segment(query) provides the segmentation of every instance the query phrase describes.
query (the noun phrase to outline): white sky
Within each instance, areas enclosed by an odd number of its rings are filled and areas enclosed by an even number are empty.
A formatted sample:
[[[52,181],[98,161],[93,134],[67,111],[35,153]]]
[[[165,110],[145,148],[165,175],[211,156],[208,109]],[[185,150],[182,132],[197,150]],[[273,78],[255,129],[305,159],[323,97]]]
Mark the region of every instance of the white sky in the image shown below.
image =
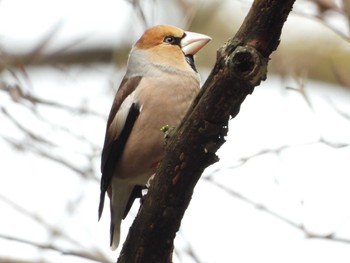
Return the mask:
[[[320,136],[332,143],[350,143],[350,121],[336,113],[330,102],[343,112],[350,113],[350,91],[344,88],[310,81],[305,86],[314,109],[309,108],[300,94],[282,87],[298,85],[291,79],[282,80],[268,75],[268,80],[255,90],[252,96],[248,96],[242,107],[240,114],[230,123],[230,131],[227,142],[219,152],[221,161],[205,171],[204,178],[214,172],[214,181],[229,188],[266,207],[298,224],[303,224],[310,233],[326,235],[335,231],[341,237],[350,239],[350,178],[349,147],[337,149],[318,143]],[[275,217],[229,194],[206,180],[201,180],[196,188],[192,201],[183,221],[181,231],[176,241],[176,247],[185,248],[188,242],[203,263],[235,262],[332,262],[350,262],[349,245],[345,243],[306,238],[304,234]],[[0,194],[43,218],[49,225],[68,231],[83,248],[98,248],[115,260],[117,255],[109,251],[108,242],[109,221],[107,208],[100,223],[96,223],[99,192],[98,181],[87,182],[68,169],[34,154],[16,151],[0,138],[0,156],[2,171],[0,177]],[[0,5],[0,44],[11,50],[25,50],[31,48],[57,24],[62,23],[51,44],[54,48],[75,39],[89,35],[86,45],[102,42],[107,45],[121,41],[120,34],[130,31],[131,6],[123,1],[110,0],[96,1],[55,1],[1,0]],[[109,64],[86,69],[73,67],[65,71],[53,68],[27,68],[30,84],[24,79],[19,80],[4,72],[0,77],[12,83],[20,83],[37,95],[73,106],[79,105],[85,101],[90,108],[107,115],[113,96],[107,92],[112,81],[119,82],[119,76]],[[66,158],[83,167],[88,163],[80,154],[91,150],[84,142],[72,137],[64,130],[57,129],[38,119],[28,110],[10,100],[7,94],[0,92],[0,106],[4,107],[28,128],[49,138],[57,144],[57,156]],[[2,212],[0,233],[44,243],[51,242],[64,248],[80,248],[80,246],[50,236],[42,226],[17,211],[1,198],[0,205]],[[104,134],[105,119],[100,117],[83,117],[47,107],[38,107],[40,114],[56,123],[86,137],[97,146],[101,146]],[[51,262],[88,262],[50,251],[46,252],[0,238],[0,255],[18,256],[18,250],[23,258],[47,259]],[[0,114],[0,135],[25,141],[22,134],[4,115]],[[287,145],[291,146],[279,154],[268,153],[252,158],[244,165],[235,169],[231,168],[240,163],[240,159],[254,155],[262,150],[278,148]],[[173,17],[166,18],[154,13],[153,22],[167,22],[176,21]],[[126,234],[133,216],[129,216],[123,224],[122,239]],[[95,156],[94,163],[98,172],[99,156]],[[76,209],[67,214],[69,203]],[[191,263],[188,257],[182,262]],[[137,32],[131,38],[137,38]],[[137,210],[135,205],[132,214]]]

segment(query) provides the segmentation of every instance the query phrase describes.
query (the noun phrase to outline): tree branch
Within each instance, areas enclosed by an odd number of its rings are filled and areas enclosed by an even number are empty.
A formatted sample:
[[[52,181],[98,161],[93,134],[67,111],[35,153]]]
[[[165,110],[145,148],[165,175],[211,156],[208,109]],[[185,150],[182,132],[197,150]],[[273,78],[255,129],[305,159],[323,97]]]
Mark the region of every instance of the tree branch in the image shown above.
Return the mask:
[[[13,237],[1,234],[0,235],[0,239],[4,239],[6,240],[13,241],[33,246],[41,249],[48,250],[52,250],[61,253],[62,255],[66,255],[78,257],[95,261],[103,263],[109,263],[110,261],[102,254],[98,251],[86,252],[88,251],[79,251],[69,250],[63,249],[51,244],[41,244],[33,241],[27,240],[21,238]],[[0,263],[3,262],[10,262],[12,261],[1,261],[1,257],[0,259]],[[20,262],[14,260],[13,262]],[[28,261],[29,262],[35,262],[33,261]],[[23,262],[27,262],[27,261],[23,261]]]
[[[295,0],[262,0],[255,0],[247,16],[237,34],[218,50],[216,64],[208,78],[177,131],[167,142],[165,157],[160,166],[136,218],[131,228],[118,260],[119,263],[132,262],[172,262],[173,241],[180,226],[181,220],[190,201],[195,185],[206,167],[216,162],[218,158],[215,153],[225,141],[229,117],[237,116],[241,104],[260,82],[266,78],[267,64],[270,54],[277,48],[282,28]]]

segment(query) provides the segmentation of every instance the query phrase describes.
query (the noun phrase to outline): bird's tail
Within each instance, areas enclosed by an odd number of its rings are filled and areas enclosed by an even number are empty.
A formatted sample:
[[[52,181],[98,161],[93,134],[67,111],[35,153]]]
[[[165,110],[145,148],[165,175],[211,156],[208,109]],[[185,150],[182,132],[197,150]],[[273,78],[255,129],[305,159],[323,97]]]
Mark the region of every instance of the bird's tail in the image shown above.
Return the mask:
[[[113,251],[118,247],[120,240],[120,228],[121,222],[124,217],[124,213],[131,193],[135,185],[125,184],[124,182],[120,182],[120,180],[115,180],[117,181],[112,180],[112,193],[110,205],[111,214],[110,237],[110,246]]]

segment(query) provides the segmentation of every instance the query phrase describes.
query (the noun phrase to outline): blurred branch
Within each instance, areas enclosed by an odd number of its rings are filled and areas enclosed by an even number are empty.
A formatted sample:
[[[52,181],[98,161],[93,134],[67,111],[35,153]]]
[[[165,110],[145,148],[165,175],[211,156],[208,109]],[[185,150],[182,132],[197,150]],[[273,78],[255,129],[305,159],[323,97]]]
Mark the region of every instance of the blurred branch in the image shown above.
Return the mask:
[[[81,167],[77,166],[61,157],[57,155],[53,154],[51,150],[45,150],[41,149],[34,144],[32,144],[29,142],[17,141],[8,137],[2,136],[5,140],[9,144],[16,149],[29,151],[47,159],[51,160],[59,164],[60,164],[76,173],[84,178],[90,179],[96,181],[100,180],[99,179],[96,174],[97,174],[91,166],[86,167],[86,169],[82,169]]]
[[[265,205],[261,203],[256,202],[241,194],[229,188],[225,185],[219,183],[214,180],[212,175],[207,176],[202,178],[209,182],[213,185],[228,193],[232,197],[239,199],[248,204],[253,206],[255,208],[276,218],[292,227],[297,229],[304,233],[307,238],[311,238],[324,239],[332,241],[346,243],[350,244],[350,239],[335,237],[336,233],[332,233],[327,235],[318,235],[314,233],[310,233],[305,227],[302,223],[297,223],[270,209]],[[302,206],[302,201],[301,204]]]
[[[19,205],[5,196],[1,194],[0,195],[0,200],[9,205],[11,208],[27,217],[32,220],[36,222],[43,227],[48,231],[50,236],[55,237],[59,236],[60,237],[65,238],[63,239],[75,245],[79,245],[79,243],[73,239],[64,232],[63,232],[59,229],[56,227],[49,224],[38,214],[27,210],[23,207]]]
[[[313,1],[316,5],[320,14],[322,14],[328,11],[335,10],[339,10],[339,9],[334,0],[311,0],[312,3]]]
[[[187,29],[191,26],[194,19],[195,18],[198,11],[198,7],[197,7],[192,3],[191,3],[187,0],[178,0],[178,2],[181,7],[183,12],[186,14],[184,20],[183,24],[184,24],[186,29]],[[213,15],[215,12],[210,13]]]
[[[0,91],[2,91],[7,92],[13,101],[19,103],[28,102],[33,105],[41,105],[54,107],[65,110],[72,113],[87,114],[93,115],[105,118],[105,116],[99,113],[89,109],[89,110],[83,107],[77,108],[78,107],[73,107],[59,103],[55,101],[51,101],[46,99],[43,99],[29,93],[25,93],[19,85],[8,85],[2,82],[0,86]]]
[[[13,257],[12,258],[4,257],[0,256],[0,263],[38,263],[38,261],[36,260],[25,260],[17,259]],[[48,261],[41,260],[40,263],[44,263]]]
[[[178,257],[180,260],[180,262],[182,262],[186,263],[186,261],[182,260],[182,256],[183,257],[181,254],[183,253],[186,254],[191,258],[193,262],[197,263],[201,263],[201,262],[197,254],[194,250],[192,244],[187,240],[186,239],[186,244],[185,248],[180,252],[182,253],[177,253],[177,251],[175,248],[175,252]]]
[[[282,216],[277,213],[270,210],[263,204],[256,202],[241,194],[231,189],[226,186],[219,183],[214,180],[213,181],[213,176],[209,175],[210,176],[203,177],[203,179],[209,182],[213,185],[219,188],[227,193],[231,196],[235,198],[239,199],[250,205],[251,205],[255,208],[260,210],[273,216],[293,227],[300,229],[302,228],[302,225],[298,224],[287,218]]]
[[[297,83],[297,87],[286,87],[287,91],[288,90],[294,91],[300,94],[310,109],[314,112],[314,109],[310,99],[306,92],[305,79],[306,78],[302,77],[297,78],[296,76],[295,80]]]
[[[346,15],[348,20],[348,25],[350,28],[350,1],[348,0],[342,0],[342,2],[343,8],[342,6],[343,11]]]
[[[141,5],[140,0],[128,0],[129,3],[132,4],[132,5],[134,9],[138,15],[144,27],[144,31],[146,29],[150,26],[149,21],[147,21],[147,19],[143,9]]]
[[[333,74],[334,75],[337,82],[341,85],[346,87],[350,87],[350,81],[349,74],[341,74],[336,68],[336,63],[335,61],[331,61],[330,66],[331,69]]]
[[[80,167],[75,165],[69,161],[65,159],[54,154],[55,151],[52,150],[53,147],[59,147],[52,142],[46,139],[40,135],[34,133],[25,127],[11,115],[8,112],[4,107],[0,107],[2,113],[28,138],[31,140],[20,141],[12,139],[9,137],[1,135],[5,140],[5,141],[11,145],[16,149],[21,150],[28,150],[41,156],[56,162],[71,170],[85,178],[93,179],[97,181],[98,179],[95,172],[91,166],[87,167],[85,170]],[[42,148],[38,147],[42,144],[47,147]],[[50,150],[43,150],[48,148]],[[37,143],[33,143],[33,141]]]
[[[338,106],[329,99],[328,101],[330,104],[338,114],[347,120],[349,120],[350,122],[350,113],[343,112],[343,111],[338,108]]]
[[[36,247],[40,249],[49,250],[53,250],[62,254],[63,255],[75,256],[78,257],[95,261],[105,263],[110,263],[110,261],[103,255],[96,251],[89,252],[83,251],[79,251],[63,249],[51,244],[42,244],[35,242],[15,237],[8,236],[6,235],[0,234],[0,238],[3,239],[11,241],[18,242],[28,245]]]
[[[34,133],[25,127],[15,118],[10,114],[8,112],[5,107],[0,106],[1,111],[12,123],[28,137],[32,140],[37,142],[45,144],[49,146],[58,146],[53,143],[53,142],[46,139],[39,135]]]
[[[112,58],[115,51],[113,47],[94,47],[96,48],[82,49],[71,51],[57,52],[45,54],[46,53],[26,53],[22,54],[2,53],[0,59],[0,71],[6,68],[17,68],[30,65],[32,66],[51,65],[61,65],[59,64],[67,65],[76,64],[103,63],[110,63]],[[123,47],[120,49],[124,50]]]
[[[306,14],[301,12],[293,11],[293,14],[301,16],[305,18],[316,20],[321,24],[327,28],[331,30],[337,35],[344,40],[348,42],[350,42],[350,37],[342,32],[332,25],[330,24],[326,21],[324,19],[322,16]]]
[[[323,144],[327,145],[329,147],[337,149],[348,147],[350,147],[350,143],[344,143],[332,142],[327,140],[322,137],[321,137],[316,141],[306,142],[301,144],[287,145],[282,145],[276,148],[272,149],[263,149],[253,154],[243,157],[242,157],[237,160],[237,164],[229,166],[228,169],[235,169],[241,167],[251,160],[264,155],[271,154],[279,155],[284,151],[285,151],[294,147],[297,147],[311,145],[320,143]],[[219,168],[210,173],[213,175],[218,172],[219,172]]]
[[[350,13],[349,4],[344,4],[345,2],[349,2],[349,0],[344,0],[343,2],[343,6],[339,7],[334,0],[309,0],[309,1],[314,3],[317,8],[318,9],[317,14],[313,15],[308,13],[294,11],[293,13],[302,16],[306,18],[317,20],[319,23],[333,31],[335,33],[344,40],[348,42],[350,42],[349,30],[345,33],[341,32],[335,25],[333,25],[327,21],[325,14],[328,12],[332,11],[339,16],[343,16],[347,17],[348,20],[350,16]]]
[[[62,47],[57,51],[49,53],[45,51],[49,44],[49,43],[53,41],[54,37],[62,26],[62,22],[59,22],[51,27],[50,31],[45,36],[31,52],[22,54],[13,54],[2,51],[0,54],[0,73],[3,69],[14,68],[23,68],[28,65],[37,66],[41,65],[74,64],[78,64],[98,62],[110,62],[113,54],[113,47],[107,48],[98,47],[86,49],[71,50],[74,46],[86,40],[87,36],[75,40]]]

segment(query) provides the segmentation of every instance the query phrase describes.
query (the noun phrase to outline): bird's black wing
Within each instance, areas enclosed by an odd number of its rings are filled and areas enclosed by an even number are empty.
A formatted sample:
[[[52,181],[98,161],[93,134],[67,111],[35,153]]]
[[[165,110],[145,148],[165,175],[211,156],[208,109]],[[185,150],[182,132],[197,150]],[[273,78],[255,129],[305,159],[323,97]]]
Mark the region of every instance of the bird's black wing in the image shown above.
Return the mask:
[[[101,191],[100,196],[100,200],[98,212],[98,218],[100,219],[103,211],[104,201],[106,192],[109,186],[117,163],[119,159],[123,152],[125,145],[133,127],[135,122],[140,114],[140,110],[139,106],[135,103],[131,104],[130,108],[125,121],[124,125],[119,134],[115,134],[117,129],[109,129],[121,105],[125,99],[135,90],[139,83],[142,77],[135,77],[130,79],[123,79],[123,80],[117,93],[108,119],[105,140],[103,149],[102,153],[101,164],[101,170],[102,174],[100,188]]]

